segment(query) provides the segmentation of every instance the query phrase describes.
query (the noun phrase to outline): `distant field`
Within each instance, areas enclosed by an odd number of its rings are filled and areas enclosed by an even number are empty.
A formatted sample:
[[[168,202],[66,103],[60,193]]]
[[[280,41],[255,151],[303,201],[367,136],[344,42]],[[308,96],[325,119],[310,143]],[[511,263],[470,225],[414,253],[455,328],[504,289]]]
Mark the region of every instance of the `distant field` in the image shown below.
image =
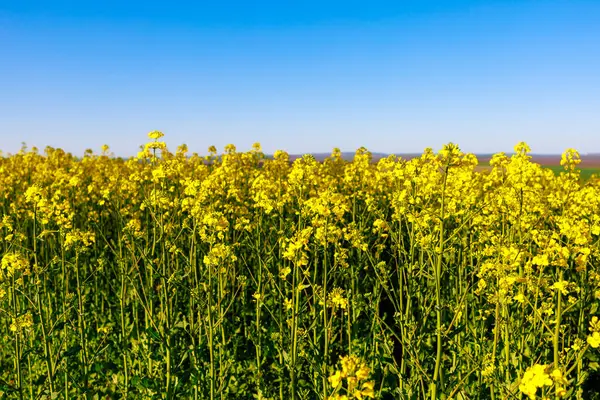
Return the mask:
[[[593,175],[600,176],[600,154],[581,155],[581,162],[579,165],[582,180],[589,180]],[[560,165],[561,157],[560,155],[532,155],[532,161],[541,165],[542,167],[552,169],[557,175],[565,169]],[[491,155],[478,155],[479,163],[479,169],[484,170],[490,168],[489,162],[491,158]]]
[[[539,164],[545,167],[554,167],[552,166],[560,167],[561,155],[549,155],[531,154],[531,161]],[[581,162],[579,165],[580,169],[594,169],[600,171],[600,154],[593,153],[595,154],[581,154]],[[492,155],[477,155],[479,161],[481,165],[489,164]]]
[[[592,176],[597,175],[595,176],[600,176],[600,166],[585,166],[580,168],[582,181],[589,180]],[[561,165],[551,164],[546,164],[540,163],[542,167],[550,169],[554,171],[557,176],[560,172],[564,172],[565,170]],[[483,170],[490,169],[491,167],[488,161],[479,163],[478,169]]]
[[[593,175],[600,176],[600,168],[586,167],[588,168],[580,168],[581,173],[581,177],[583,180],[587,180],[591,178]],[[543,167],[548,168],[552,170],[557,174],[565,170],[562,166],[545,166]]]

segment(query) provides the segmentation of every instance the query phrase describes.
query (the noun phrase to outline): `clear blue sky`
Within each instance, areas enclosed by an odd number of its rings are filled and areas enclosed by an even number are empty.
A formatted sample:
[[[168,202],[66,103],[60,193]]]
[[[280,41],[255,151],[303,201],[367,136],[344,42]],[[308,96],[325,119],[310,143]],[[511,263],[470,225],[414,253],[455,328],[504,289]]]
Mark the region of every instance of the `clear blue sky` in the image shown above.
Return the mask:
[[[162,2],[127,0],[71,1],[0,0],[0,150],[16,153],[22,142],[42,148],[49,144],[81,155],[86,148],[97,150],[106,142],[117,155],[133,155],[151,130],[163,130],[170,148],[185,142],[193,152],[205,153],[208,146],[234,143],[241,150],[248,150],[253,142],[260,141],[267,153],[281,148],[291,153],[328,152],[335,146],[350,152],[363,145],[373,152],[419,152],[429,146],[437,149],[451,140],[470,152],[510,151],[515,143],[525,139],[536,153],[559,153],[569,146],[584,152],[600,152],[600,0],[477,1],[473,0],[357,1],[226,1]]]

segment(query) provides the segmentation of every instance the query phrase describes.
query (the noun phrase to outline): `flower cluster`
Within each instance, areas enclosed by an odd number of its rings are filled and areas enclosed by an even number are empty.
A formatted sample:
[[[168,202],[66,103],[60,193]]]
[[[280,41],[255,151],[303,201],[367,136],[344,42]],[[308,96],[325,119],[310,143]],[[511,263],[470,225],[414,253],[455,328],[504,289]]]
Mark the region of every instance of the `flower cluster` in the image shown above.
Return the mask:
[[[340,358],[341,370],[337,370],[333,375],[329,376],[328,380],[333,388],[334,392],[338,392],[344,386],[342,381],[346,381],[345,390],[347,394],[340,394],[336,393],[330,398],[337,400],[374,398],[374,381],[367,381],[370,373],[370,370],[362,360],[355,356],[351,355]]]

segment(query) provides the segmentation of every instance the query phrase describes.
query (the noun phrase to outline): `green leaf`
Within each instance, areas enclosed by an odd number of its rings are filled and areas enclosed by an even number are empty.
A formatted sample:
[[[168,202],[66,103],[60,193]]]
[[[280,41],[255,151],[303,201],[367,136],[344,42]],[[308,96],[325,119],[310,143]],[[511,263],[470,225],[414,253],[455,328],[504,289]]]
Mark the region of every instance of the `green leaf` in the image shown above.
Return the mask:
[[[161,341],[161,337],[158,331],[152,327],[150,327],[146,329],[146,331],[147,335],[153,340],[157,342],[159,342]]]

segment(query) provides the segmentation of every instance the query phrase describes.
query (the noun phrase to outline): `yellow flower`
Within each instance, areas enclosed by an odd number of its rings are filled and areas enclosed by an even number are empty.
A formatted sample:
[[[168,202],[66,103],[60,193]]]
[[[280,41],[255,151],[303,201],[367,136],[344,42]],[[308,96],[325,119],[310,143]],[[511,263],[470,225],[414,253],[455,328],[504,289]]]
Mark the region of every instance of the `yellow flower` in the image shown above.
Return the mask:
[[[514,300],[522,304],[525,302],[525,296],[521,293],[514,296],[513,299]]]
[[[348,396],[346,395],[335,394],[331,399],[334,400],[349,400]]]
[[[571,347],[570,349],[574,351],[578,351],[582,348],[583,342],[583,340],[578,338],[579,339],[575,339],[574,343]]]
[[[26,331],[33,327],[33,319],[32,314],[29,312],[16,318],[12,318],[12,322],[9,328],[12,332],[22,331]]]
[[[289,267],[283,267],[285,268],[281,268],[279,272],[281,273],[279,275],[281,279],[285,280],[287,277],[291,272],[291,268]]]
[[[374,398],[374,381],[370,381],[368,382],[364,382],[361,389],[360,390],[356,390],[353,394],[356,399],[361,399],[371,397],[369,398]]]
[[[4,255],[0,264],[0,282],[2,282],[4,275],[11,277],[20,272],[21,273],[28,274],[29,266],[29,262],[25,256],[18,253],[8,253]]]
[[[40,186],[36,184],[32,184],[26,191],[25,194],[25,198],[27,202],[34,203],[38,203],[42,196],[42,191]]]
[[[515,153],[520,155],[529,153],[531,152],[531,148],[529,147],[527,143],[523,142],[519,142],[514,148]]]
[[[563,295],[567,295],[569,293],[568,288],[569,282],[564,280],[556,282],[551,286],[550,285],[550,289],[552,289],[560,291]]]
[[[526,395],[531,399],[535,399],[537,390],[538,388],[542,388],[544,386],[549,386],[553,383],[549,376],[545,371],[546,367],[545,365],[536,364],[533,366],[528,368],[524,374],[519,387],[520,391]]]
[[[598,348],[600,345],[600,333],[598,332],[593,332],[590,336],[589,334],[587,338],[587,342],[591,347],[595,348]]]
[[[358,384],[358,379],[354,376],[349,376],[346,378],[347,382],[347,387],[349,391],[354,391]]]
[[[343,372],[346,376],[354,374],[356,368],[360,362],[360,360],[355,356],[346,356],[341,359],[342,369]]]
[[[600,324],[599,320],[597,316],[593,316],[590,322],[590,325],[589,330],[593,332],[596,332],[594,331],[600,332]]]
[[[252,146],[252,150],[255,152],[260,152],[262,151],[261,144],[259,142],[255,142]]]
[[[258,304],[259,303],[263,301],[264,301],[265,296],[260,294],[261,293],[255,292],[252,296]]]
[[[112,331],[112,328],[109,326],[105,326],[97,328],[97,332],[103,334],[107,335],[108,334]]]
[[[348,308],[347,307],[348,302],[347,300],[344,296],[344,290],[340,288],[334,288],[330,294],[329,295],[329,306],[335,309],[339,308],[344,309]]]
[[[581,161],[580,156],[577,150],[570,148],[569,147],[562,155],[560,164],[568,170],[573,170],[577,164],[578,165]]]
[[[161,138],[165,135],[162,132],[158,131],[153,131],[148,133],[148,138],[156,140]]]
[[[333,388],[337,388],[341,381],[343,377],[342,373],[338,370],[332,375],[328,378],[328,379],[330,383]]]
[[[368,378],[370,371],[370,369],[364,364],[360,366],[360,367],[356,372],[356,376],[359,380],[363,380]]]
[[[153,149],[165,150],[167,147],[165,142],[160,141],[156,141],[154,142],[150,142],[145,145],[145,149],[147,153],[148,152]]]

